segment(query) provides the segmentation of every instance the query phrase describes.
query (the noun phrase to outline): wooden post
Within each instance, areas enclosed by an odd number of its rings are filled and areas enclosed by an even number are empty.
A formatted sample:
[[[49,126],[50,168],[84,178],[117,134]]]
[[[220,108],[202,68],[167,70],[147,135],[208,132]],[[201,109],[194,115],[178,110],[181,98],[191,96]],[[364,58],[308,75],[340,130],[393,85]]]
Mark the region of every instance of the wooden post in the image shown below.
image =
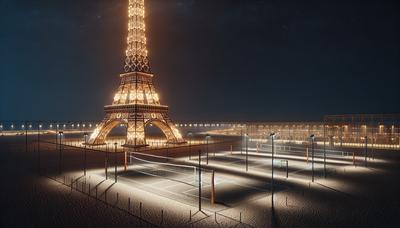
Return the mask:
[[[308,146],[306,149],[306,161],[308,164],[309,159],[308,150]]]
[[[163,222],[164,218],[164,212],[165,211],[161,210],[161,219],[160,226]]]
[[[140,202],[139,207],[139,218],[142,218],[142,202]]]
[[[288,160],[286,160],[286,178],[288,178]]]
[[[213,169],[211,179],[211,204],[214,204],[215,202],[215,172]]]
[[[106,181],[108,178],[108,172],[107,167],[108,169],[107,158],[107,154],[106,157],[104,160],[104,171],[106,174]]]
[[[124,151],[124,171],[127,171],[127,151]]]

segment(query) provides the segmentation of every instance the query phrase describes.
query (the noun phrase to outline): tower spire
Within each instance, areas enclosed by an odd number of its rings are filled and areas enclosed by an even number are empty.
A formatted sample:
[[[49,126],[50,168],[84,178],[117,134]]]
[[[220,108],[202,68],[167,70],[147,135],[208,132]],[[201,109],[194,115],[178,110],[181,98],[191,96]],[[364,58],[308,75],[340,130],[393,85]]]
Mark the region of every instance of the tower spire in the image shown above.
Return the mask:
[[[129,14],[128,32],[126,53],[125,66],[124,68],[125,72],[139,72],[150,73],[150,69],[148,57],[147,45],[147,41],[145,33],[145,19],[144,21],[145,13],[145,9],[144,0],[129,0],[128,14]]]

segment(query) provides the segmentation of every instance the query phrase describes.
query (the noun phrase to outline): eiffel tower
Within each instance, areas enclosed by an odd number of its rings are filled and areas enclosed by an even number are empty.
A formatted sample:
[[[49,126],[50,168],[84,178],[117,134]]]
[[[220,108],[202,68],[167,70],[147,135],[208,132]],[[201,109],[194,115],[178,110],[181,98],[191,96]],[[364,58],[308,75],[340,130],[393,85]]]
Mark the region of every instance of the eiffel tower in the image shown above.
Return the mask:
[[[153,84],[153,75],[150,70],[145,32],[145,11],[144,0],[129,0],[129,6],[128,10],[129,16],[127,46],[124,73],[120,74],[121,82],[119,87],[114,97],[113,103],[104,107],[105,113],[105,117],[91,135],[88,144],[91,145],[100,145],[105,144],[106,137],[115,126],[122,124],[127,127],[125,147],[137,148],[147,146],[146,142],[145,127],[150,124],[154,125],[160,129],[166,137],[168,143],[177,144],[185,142],[180,133],[168,116],[168,106],[161,105],[160,101]]]

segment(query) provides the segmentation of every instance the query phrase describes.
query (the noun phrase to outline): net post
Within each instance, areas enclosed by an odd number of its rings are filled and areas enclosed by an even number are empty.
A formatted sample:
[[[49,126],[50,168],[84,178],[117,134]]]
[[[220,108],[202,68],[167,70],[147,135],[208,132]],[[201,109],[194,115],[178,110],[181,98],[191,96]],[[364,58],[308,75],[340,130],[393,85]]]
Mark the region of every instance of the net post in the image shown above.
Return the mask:
[[[126,173],[127,169],[127,152],[128,151],[124,150],[124,170]]]
[[[309,151],[308,153],[309,150],[307,146],[306,151],[306,162],[308,165],[309,157]]]
[[[215,192],[215,172],[213,169],[211,179],[211,204],[215,204],[215,195],[216,197]]]

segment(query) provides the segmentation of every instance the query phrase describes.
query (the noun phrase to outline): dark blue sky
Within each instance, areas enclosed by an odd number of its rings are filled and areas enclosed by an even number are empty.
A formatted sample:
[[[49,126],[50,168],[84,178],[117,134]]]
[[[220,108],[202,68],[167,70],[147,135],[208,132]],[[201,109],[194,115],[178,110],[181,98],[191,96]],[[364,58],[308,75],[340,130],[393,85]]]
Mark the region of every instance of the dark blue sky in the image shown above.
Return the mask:
[[[258,0],[146,0],[147,14],[147,30],[151,65],[155,76],[155,84],[163,103],[170,106],[172,119],[180,120],[319,120],[325,114],[364,113],[400,113],[399,85],[400,79],[400,6],[396,1],[375,0],[363,1],[332,1]],[[122,72],[127,26],[127,0],[95,0],[91,1],[51,0],[0,0],[0,81],[0,120],[55,120],[95,120],[103,118],[103,106],[111,103],[113,95],[119,83],[118,74]]]

